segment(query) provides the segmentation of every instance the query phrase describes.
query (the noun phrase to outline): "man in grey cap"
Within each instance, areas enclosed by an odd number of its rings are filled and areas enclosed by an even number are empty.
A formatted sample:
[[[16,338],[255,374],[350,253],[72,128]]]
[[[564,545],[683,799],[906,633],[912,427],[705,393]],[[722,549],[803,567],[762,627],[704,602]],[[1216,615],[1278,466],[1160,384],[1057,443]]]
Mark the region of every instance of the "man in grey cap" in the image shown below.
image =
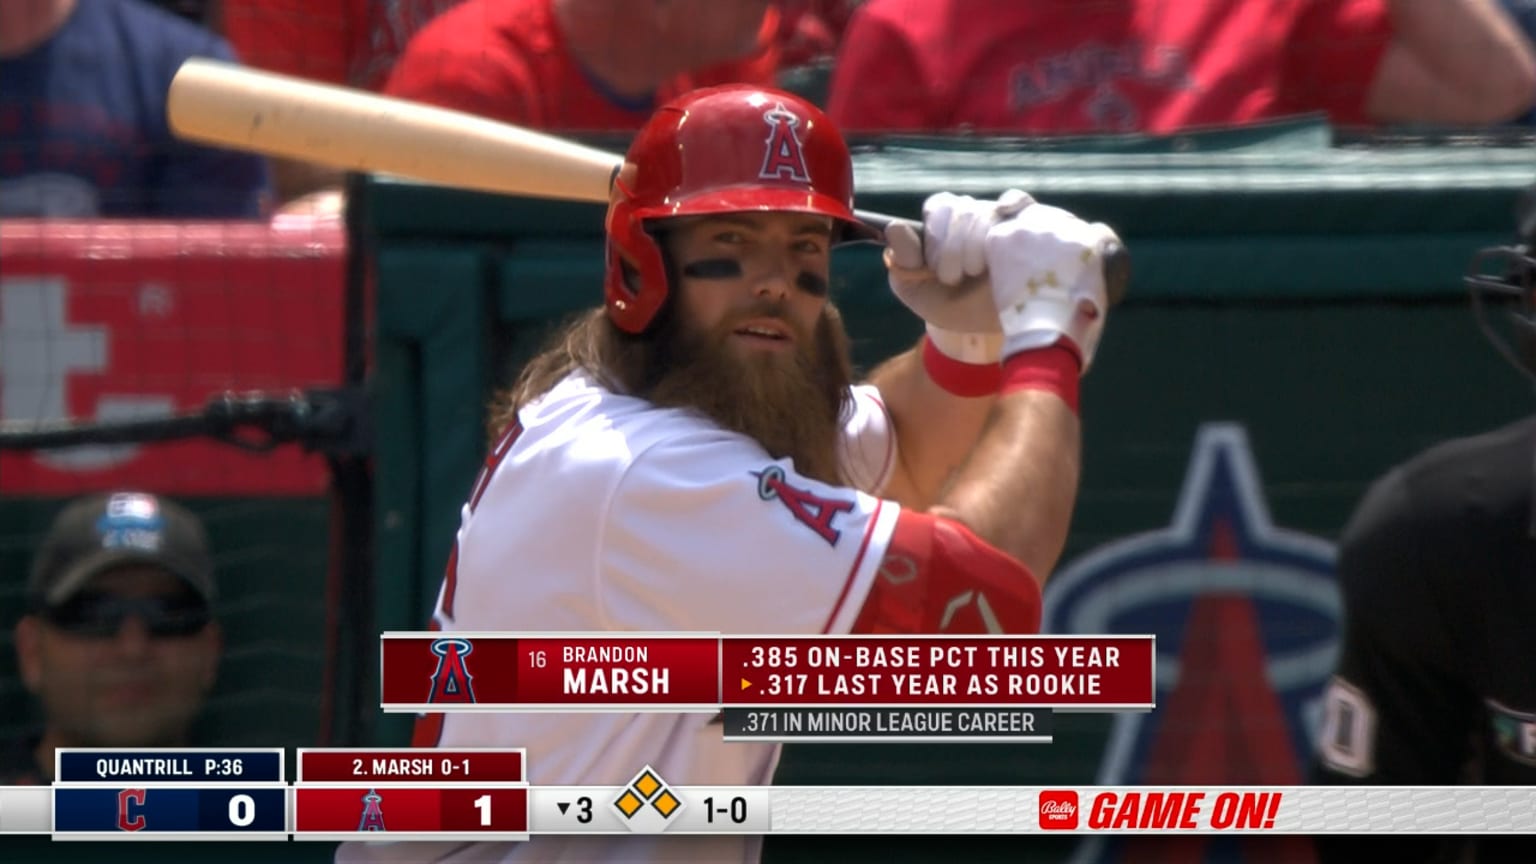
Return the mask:
[[[42,732],[0,753],[0,783],[50,782],[56,747],[184,747],[215,679],[223,640],[212,614],[216,588],[204,528],[196,517],[174,502],[146,493],[120,492],[77,499],[59,513],[35,558],[27,590],[28,610],[16,626],[15,639],[21,680],[39,700],[45,717]]]

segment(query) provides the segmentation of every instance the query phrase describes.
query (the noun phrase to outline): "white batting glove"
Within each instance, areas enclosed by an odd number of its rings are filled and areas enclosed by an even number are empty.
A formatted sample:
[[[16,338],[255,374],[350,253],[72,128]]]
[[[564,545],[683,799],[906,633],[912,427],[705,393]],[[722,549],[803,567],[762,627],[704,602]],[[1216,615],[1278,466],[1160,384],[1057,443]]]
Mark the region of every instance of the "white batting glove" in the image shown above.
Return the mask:
[[[1065,337],[1078,349],[1086,373],[1099,341],[1108,308],[1103,260],[1107,247],[1120,241],[1114,231],[1102,223],[1089,223],[1061,208],[1037,204],[988,230],[985,246],[992,293],[1004,337],[1003,356],[1052,345]]]
[[[908,223],[894,222],[886,230],[887,247],[884,255],[893,294],[929,325],[930,339],[946,354],[971,363],[998,359],[1000,324],[987,282],[986,244],[988,232],[1003,219],[1010,218],[1033,203],[1033,199],[1021,190],[1011,189],[994,201],[945,193],[934,194],[925,201],[922,237]]]

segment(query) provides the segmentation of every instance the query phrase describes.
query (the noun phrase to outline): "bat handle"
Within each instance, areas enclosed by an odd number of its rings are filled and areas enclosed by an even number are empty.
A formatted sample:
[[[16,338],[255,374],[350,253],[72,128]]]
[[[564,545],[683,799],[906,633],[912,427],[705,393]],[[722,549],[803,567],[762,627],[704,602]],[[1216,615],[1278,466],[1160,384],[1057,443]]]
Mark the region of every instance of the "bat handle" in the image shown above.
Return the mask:
[[[1106,285],[1106,295],[1111,307],[1118,305],[1127,293],[1130,279],[1130,255],[1124,244],[1114,243],[1103,252],[1102,261]],[[887,227],[896,223],[904,223],[912,227],[919,237],[923,236],[922,222],[867,210],[855,210],[854,215],[859,221],[883,234]]]
[[[905,219],[873,211],[863,210],[855,210],[854,215],[856,219],[865,225],[883,234],[886,228],[893,223],[906,223],[916,231],[920,238],[922,234],[922,223],[916,220]]]

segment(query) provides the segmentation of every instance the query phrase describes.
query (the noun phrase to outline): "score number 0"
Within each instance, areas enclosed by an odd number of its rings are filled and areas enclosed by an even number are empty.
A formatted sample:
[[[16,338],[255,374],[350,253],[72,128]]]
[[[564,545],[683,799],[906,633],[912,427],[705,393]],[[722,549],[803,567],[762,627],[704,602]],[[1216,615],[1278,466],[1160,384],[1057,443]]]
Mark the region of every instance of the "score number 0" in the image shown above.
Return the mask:
[[[238,794],[231,797],[228,804],[228,818],[230,823],[237,827],[249,827],[255,820],[255,804],[253,798],[246,794]]]

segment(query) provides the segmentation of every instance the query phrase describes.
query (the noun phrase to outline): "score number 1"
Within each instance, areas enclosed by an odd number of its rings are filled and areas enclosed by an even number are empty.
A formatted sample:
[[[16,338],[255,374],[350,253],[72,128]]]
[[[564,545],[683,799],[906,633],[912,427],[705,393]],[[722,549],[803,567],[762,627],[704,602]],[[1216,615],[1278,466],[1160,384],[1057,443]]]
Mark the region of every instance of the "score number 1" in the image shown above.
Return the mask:
[[[450,787],[441,791],[441,831],[476,831],[525,832],[527,828],[527,788],[484,789],[454,789]]]

